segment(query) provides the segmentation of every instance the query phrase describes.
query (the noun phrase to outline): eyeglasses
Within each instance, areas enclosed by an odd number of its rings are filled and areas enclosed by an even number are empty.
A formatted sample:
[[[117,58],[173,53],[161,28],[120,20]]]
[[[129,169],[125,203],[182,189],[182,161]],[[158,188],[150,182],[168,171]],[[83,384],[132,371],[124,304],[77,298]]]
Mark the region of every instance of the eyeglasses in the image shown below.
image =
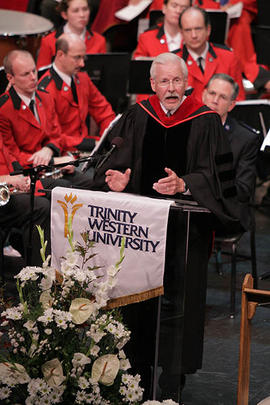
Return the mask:
[[[158,85],[162,87],[167,87],[172,84],[174,87],[178,87],[183,85],[183,80],[179,79],[181,78],[176,78],[174,79],[170,79],[172,80],[166,79],[164,79],[160,81],[157,81]]]

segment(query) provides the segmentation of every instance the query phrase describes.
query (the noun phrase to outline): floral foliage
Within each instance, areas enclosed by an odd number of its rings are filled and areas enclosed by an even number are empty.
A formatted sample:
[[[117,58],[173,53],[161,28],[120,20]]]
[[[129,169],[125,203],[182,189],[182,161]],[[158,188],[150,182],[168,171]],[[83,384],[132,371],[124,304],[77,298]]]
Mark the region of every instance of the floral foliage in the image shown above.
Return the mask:
[[[19,304],[5,309],[1,315],[0,335],[2,346],[6,344],[6,350],[1,350],[0,369],[0,404],[66,404],[92,404],[99,405],[140,404],[143,390],[139,387],[140,375],[132,376],[126,372],[131,367],[123,349],[131,334],[123,324],[119,310],[105,310],[111,288],[115,285],[118,272],[123,258],[123,247],[121,248],[119,262],[107,269],[93,267],[89,264],[93,255],[93,245],[87,232],[81,235],[84,242],[73,244],[71,231],[69,235],[70,248],[61,262],[61,268],[57,270],[49,265],[50,258],[45,258],[46,245],[42,231],[39,229],[42,244],[41,253],[44,262],[42,267],[24,267],[16,277],[19,296]],[[87,270],[81,270],[86,263]]]

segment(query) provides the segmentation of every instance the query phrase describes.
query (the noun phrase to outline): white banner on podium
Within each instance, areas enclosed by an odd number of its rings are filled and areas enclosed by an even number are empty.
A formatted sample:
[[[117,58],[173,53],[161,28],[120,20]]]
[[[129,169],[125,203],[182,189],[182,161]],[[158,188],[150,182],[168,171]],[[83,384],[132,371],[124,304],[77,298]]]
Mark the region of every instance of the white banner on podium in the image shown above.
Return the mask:
[[[148,299],[163,293],[163,279],[164,271],[167,227],[169,208],[173,201],[148,198],[125,193],[90,191],[57,187],[52,193],[51,229],[52,263],[56,268],[60,268],[60,259],[65,255],[69,245],[66,237],[67,221],[71,216],[74,235],[74,241],[82,241],[80,234],[85,231],[90,231],[90,238],[96,243],[93,251],[97,254],[91,264],[107,267],[118,262],[122,237],[125,237],[125,258],[122,264],[121,269],[117,276],[117,283],[111,294],[112,301],[116,306]]]

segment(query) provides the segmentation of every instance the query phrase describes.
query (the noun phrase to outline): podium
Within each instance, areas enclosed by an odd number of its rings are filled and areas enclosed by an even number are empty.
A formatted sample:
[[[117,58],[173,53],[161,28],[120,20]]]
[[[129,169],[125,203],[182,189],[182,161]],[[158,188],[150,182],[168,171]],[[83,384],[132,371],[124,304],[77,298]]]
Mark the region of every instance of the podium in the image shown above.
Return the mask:
[[[210,211],[200,206],[187,196],[173,202],[171,198],[153,198],[124,193],[89,191],[76,189],[54,188],[52,195],[52,246],[56,247],[52,254],[52,264],[57,267],[59,258],[65,254],[65,226],[76,207],[76,213],[73,217],[73,229],[75,241],[82,229],[89,230],[89,237],[96,242],[95,249],[95,260],[100,258],[102,262],[93,262],[95,266],[108,266],[115,262],[119,255],[119,237],[129,234],[124,241],[126,244],[125,257],[115,288],[111,292],[109,304],[123,305],[124,322],[131,331],[131,339],[125,351],[133,367],[133,371],[144,376],[144,386],[150,388],[149,397],[157,398],[158,383],[164,393],[168,394],[177,391],[176,396],[180,398],[180,381],[182,373],[193,373],[202,366],[202,361],[207,272],[210,241],[213,233],[209,224],[211,220]],[[142,235],[143,249],[137,250],[139,233]],[[133,246],[131,230],[137,238]],[[158,380],[159,366],[163,371]],[[119,221],[120,229],[115,225]],[[112,217],[112,224],[108,215]]]
[[[201,362],[203,347],[204,315],[205,304],[207,263],[208,249],[205,253],[206,243],[203,248],[206,262],[206,267],[197,268],[197,279],[194,278],[194,263],[198,263],[197,259],[202,253],[194,237],[194,220],[199,223],[202,219],[201,225],[209,220],[210,210],[200,206],[196,202],[182,199],[177,201],[171,206],[167,236],[167,245],[164,284],[164,296],[160,296],[158,301],[155,358],[153,378],[153,401],[157,398],[159,384],[163,392],[168,379],[173,379],[176,387],[178,382],[178,391],[173,399],[177,401],[181,400],[180,386],[182,370],[187,370],[191,372],[197,371],[191,367]],[[179,234],[184,231],[181,240],[176,241],[180,246],[178,253],[173,259],[179,267],[175,270],[178,274],[171,274],[170,252],[174,250],[175,246],[170,247],[171,239],[182,235],[168,235],[181,223],[177,223],[177,217],[181,217],[184,228],[179,229]],[[197,244],[198,257],[194,258],[194,248]],[[165,374],[158,379],[160,366]],[[183,258],[179,260],[179,254],[183,253]],[[181,251],[181,242],[185,250]],[[172,276],[173,282],[169,280]],[[178,280],[181,284],[177,285]]]

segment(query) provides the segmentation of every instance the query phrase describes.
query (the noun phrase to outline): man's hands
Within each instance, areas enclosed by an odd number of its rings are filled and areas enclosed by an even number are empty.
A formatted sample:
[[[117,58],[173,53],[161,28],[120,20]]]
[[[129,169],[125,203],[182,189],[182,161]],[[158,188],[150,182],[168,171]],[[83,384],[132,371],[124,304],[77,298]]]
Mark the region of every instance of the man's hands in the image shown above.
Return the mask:
[[[270,80],[266,82],[264,86],[266,91],[269,93],[270,91]]]
[[[44,165],[48,165],[53,155],[53,151],[48,147],[47,148],[46,146],[41,149],[33,154],[28,160],[28,161],[33,163],[33,166]],[[63,156],[59,157],[55,157],[54,159],[54,163],[57,164],[68,162],[75,160],[73,156]],[[74,172],[75,168],[73,165],[68,165],[60,169],[70,174]]]
[[[75,160],[73,156],[63,156],[59,157],[55,157],[54,159],[54,163],[56,164],[59,164],[67,162],[73,161]],[[69,174],[71,174],[74,172],[75,168],[75,166],[74,165],[67,165],[60,169]]]
[[[12,185],[16,190],[24,192],[29,192],[30,188],[30,179],[29,177],[25,177],[21,175],[16,175],[14,176],[7,176],[5,181],[8,185]]]
[[[125,169],[127,170],[123,173],[117,170],[114,170],[110,169],[106,171],[105,176],[105,180],[109,187],[112,191],[120,192],[124,190],[128,183],[130,178],[131,170],[132,169]]]
[[[173,195],[177,193],[182,193],[186,191],[185,188],[185,183],[182,179],[177,176],[175,172],[168,168],[165,168],[165,172],[169,175],[166,177],[162,178],[157,182],[153,184],[153,189],[159,193],[169,195]]]
[[[28,160],[29,162],[33,164],[33,166],[44,165],[48,165],[49,162],[53,155],[53,151],[48,147],[47,148],[46,146],[41,149],[33,154]]]
[[[165,168],[165,172],[169,175],[166,177],[162,178],[157,182],[153,184],[153,189],[159,193],[167,195],[173,195],[177,193],[182,193],[186,191],[186,187],[185,183],[182,179],[177,176],[175,172],[168,168]],[[110,169],[106,171],[105,176],[106,174],[105,180],[109,187],[113,191],[120,192],[125,189],[130,179],[131,169],[128,169],[123,173],[117,170]]]

